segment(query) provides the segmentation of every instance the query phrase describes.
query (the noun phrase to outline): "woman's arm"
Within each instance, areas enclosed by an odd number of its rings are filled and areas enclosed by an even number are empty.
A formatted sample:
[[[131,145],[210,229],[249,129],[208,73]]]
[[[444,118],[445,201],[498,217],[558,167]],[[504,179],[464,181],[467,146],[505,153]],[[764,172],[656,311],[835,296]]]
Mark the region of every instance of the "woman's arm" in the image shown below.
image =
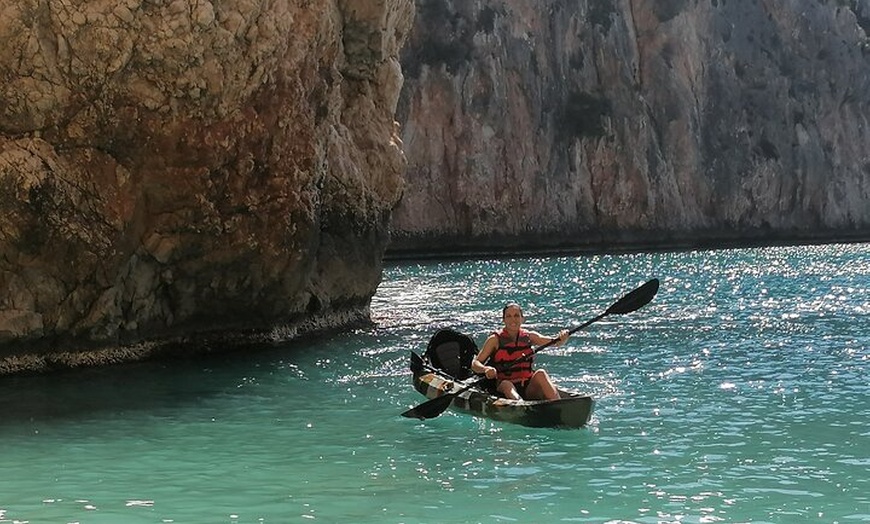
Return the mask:
[[[472,360],[471,369],[474,373],[483,374],[488,378],[495,378],[497,372],[495,368],[491,366],[487,366],[482,363],[487,360],[494,349],[497,345],[497,337],[494,335],[490,335],[487,339],[476,357]]]
[[[556,337],[546,337],[537,332],[531,331],[529,333],[529,337],[532,343],[537,346],[548,344],[554,339],[558,340],[551,346],[559,346],[565,343],[570,336],[567,330],[561,330]]]

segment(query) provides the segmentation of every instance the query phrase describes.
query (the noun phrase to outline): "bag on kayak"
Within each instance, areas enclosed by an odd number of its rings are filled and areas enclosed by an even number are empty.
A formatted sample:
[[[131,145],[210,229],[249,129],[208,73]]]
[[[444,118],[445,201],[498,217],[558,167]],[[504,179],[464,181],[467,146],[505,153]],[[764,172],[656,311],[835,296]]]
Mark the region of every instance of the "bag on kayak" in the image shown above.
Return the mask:
[[[424,356],[435,367],[442,370],[447,374],[458,380],[463,380],[472,375],[470,367],[472,360],[477,355],[478,349],[472,338],[452,329],[446,328],[437,331],[430,340]]]

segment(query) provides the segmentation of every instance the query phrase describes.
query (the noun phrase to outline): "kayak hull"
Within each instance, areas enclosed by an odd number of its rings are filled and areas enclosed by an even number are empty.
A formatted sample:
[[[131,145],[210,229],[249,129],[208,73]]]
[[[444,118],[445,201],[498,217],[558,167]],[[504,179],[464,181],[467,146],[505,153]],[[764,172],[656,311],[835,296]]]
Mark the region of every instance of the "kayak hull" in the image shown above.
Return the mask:
[[[562,398],[558,400],[514,400],[502,398],[477,387],[473,387],[462,391],[453,398],[450,407],[457,411],[497,421],[532,427],[565,428],[580,428],[588,424],[594,408],[594,401],[591,397],[562,389],[558,390]],[[466,384],[460,381],[455,381],[435,371],[429,369],[413,375],[413,387],[426,397],[432,399],[464,389]]]

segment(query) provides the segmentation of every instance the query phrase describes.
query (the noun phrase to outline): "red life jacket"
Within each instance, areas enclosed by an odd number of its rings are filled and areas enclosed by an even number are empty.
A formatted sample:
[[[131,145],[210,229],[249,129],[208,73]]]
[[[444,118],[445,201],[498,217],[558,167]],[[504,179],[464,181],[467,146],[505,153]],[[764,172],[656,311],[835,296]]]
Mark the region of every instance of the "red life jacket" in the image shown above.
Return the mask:
[[[497,380],[508,380],[512,382],[523,382],[529,380],[532,376],[532,356],[520,362],[515,362],[526,355],[531,354],[532,343],[528,331],[520,329],[516,338],[511,337],[505,330],[496,333],[499,342],[499,346],[492,356],[493,365],[497,370]],[[512,364],[510,368],[506,367]]]

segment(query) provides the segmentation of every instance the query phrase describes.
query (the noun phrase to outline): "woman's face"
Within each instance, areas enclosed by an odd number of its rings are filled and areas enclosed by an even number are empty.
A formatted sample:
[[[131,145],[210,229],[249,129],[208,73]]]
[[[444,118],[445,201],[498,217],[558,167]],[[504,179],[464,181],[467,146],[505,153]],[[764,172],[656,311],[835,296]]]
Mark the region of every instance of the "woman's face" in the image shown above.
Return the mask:
[[[519,328],[524,320],[523,314],[521,308],[518,306],[513,305],[507,307],[504,312],[503,317],[504,323],[507,328],[513,328],[515,329]]]

